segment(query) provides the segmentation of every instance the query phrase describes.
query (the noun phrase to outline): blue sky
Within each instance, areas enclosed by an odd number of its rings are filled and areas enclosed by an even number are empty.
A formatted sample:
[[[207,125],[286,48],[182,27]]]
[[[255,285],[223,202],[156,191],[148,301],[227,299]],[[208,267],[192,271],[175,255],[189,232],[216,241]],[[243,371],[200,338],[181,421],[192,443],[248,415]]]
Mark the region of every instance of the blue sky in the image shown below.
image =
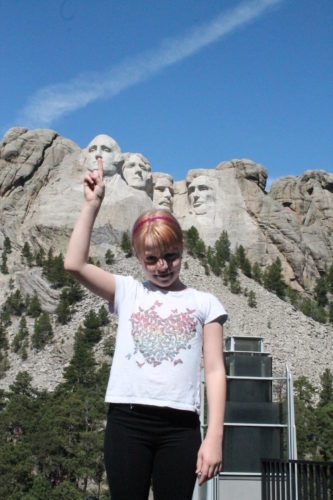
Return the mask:
[[[9,127],[19,125],[34,128],[51,128],[83,147],[98,133],[107,133],[117,141],[123,151],[141,152],[150,160],[153,171],[169,172],[178,180],[184,178],[189,168],[214,168],[220,161],[246,157],[266,166],[271,180],[286,175],[299,175],[307,169],[333,170],[333,2],[329,0],[85,0],[0,0],[2,24],[0,34],[1,65],[0,80],[1,101],[0,128],[1,136]]]

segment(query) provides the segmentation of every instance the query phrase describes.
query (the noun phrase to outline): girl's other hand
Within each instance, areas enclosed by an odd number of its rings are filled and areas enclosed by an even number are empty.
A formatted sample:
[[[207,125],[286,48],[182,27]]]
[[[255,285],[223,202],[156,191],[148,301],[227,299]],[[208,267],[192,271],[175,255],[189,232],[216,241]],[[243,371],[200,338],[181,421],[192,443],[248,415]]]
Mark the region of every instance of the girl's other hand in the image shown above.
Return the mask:
[[[98,158],[98,171],[89,172],[85,175],[84,180],[84,195],[87,202],[96,204],[99,208],[103,200],[105,192],[104,174],[103,169],[103,165],[102,158]]]
[[[197,462],[196,473],[199,479],[199,487],[206,481],[210,479],[221,472],[222,468],[222,442],[221,438],[212,439],[206,436],[199,449]]]

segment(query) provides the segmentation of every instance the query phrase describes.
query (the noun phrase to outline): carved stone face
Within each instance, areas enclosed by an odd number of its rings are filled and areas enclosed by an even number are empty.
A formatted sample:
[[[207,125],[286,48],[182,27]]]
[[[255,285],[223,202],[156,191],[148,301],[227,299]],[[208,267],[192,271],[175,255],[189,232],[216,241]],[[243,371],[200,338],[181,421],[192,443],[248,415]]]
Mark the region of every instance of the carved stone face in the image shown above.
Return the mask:
[[[157,207],[171,209],[172,204],[172,200],[174,193],[173,187],[173,183],[171,179],[167,177],[161,177],[156,180],[154,185],[153,198],[153,204]]]
[[[190,204],[195,214],[199,215],[203,215],[212,210],[215,205],[216,199],[216,195],[213,180],[203,174],[202,176],[195,177],[188,187],[188,193]]]
[[[106,176],[112,176],[117,173],[117,161],[119,161],[120,149],[118,145],[111,137],[107,135],[102,134],[96,136],[89,144],[86,149],[86,157],[88,160],[88,169],[92,171],[98,168],[97,160],[100,156],[103,160],[104,174]]]
[[[142,157],[142,155],[136,154],[129,154],[125,156],[125,160],[123,166],[123,176],[128,185],[134,188],[142,190],[147,190],[152,178],[151,169],[149,162]]]

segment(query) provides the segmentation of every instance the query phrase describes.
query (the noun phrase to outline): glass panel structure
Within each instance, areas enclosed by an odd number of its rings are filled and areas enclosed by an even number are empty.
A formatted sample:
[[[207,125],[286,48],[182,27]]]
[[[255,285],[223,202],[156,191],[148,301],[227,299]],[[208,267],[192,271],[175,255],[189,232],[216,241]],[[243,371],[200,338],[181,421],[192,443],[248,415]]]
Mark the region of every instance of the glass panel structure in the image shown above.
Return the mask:
[[[242,351],[259,352],[263,352],[263,341],[261,337],[228,337],[225,342],[225,351]]]
[[[229,401],[226,407],[225,418],[225,422],[240,423],[276,424],[279,425],[286,423],[284,421],[282,409],[282,404],[278,403],[262,402],[233,402]]]
[[[272,381],[263,379],[264,380],[247,380],[227,379],[227,402],[231,401],[232,402],[238,401],[239,402],[246,402],[250,403],[257,402],[272,402]]]
[[[283,456],[282,444],[283,440],[283,428],[251,427],[226,427],[225,432],[223,446],[223,464],[224,462],[223,472],[261,472],[261,458],[270,458],[281,459]]]
[[[272,357],[266,353],[256,353],[234,352],[225,352],[225,363],[227,374],[230,376],[243,376],[270,377],[272,373]]]

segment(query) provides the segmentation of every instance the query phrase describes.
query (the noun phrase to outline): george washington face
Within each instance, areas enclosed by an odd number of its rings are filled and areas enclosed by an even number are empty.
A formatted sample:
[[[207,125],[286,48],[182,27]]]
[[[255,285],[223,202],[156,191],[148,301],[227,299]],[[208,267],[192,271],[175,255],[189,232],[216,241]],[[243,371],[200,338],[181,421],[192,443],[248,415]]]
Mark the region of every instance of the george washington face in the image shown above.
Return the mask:
[[[88,170],[97,170],[98,167],[97,162],[98,158],[101,157],[103,161],[104,174],[107,176],[112,176],[117,173],[117,162],[119,162],[120,149],[118,145],[111,137],[107,135],[102,134],[96,136],[89,144],[86,149],[86,156],[88,160]]]

